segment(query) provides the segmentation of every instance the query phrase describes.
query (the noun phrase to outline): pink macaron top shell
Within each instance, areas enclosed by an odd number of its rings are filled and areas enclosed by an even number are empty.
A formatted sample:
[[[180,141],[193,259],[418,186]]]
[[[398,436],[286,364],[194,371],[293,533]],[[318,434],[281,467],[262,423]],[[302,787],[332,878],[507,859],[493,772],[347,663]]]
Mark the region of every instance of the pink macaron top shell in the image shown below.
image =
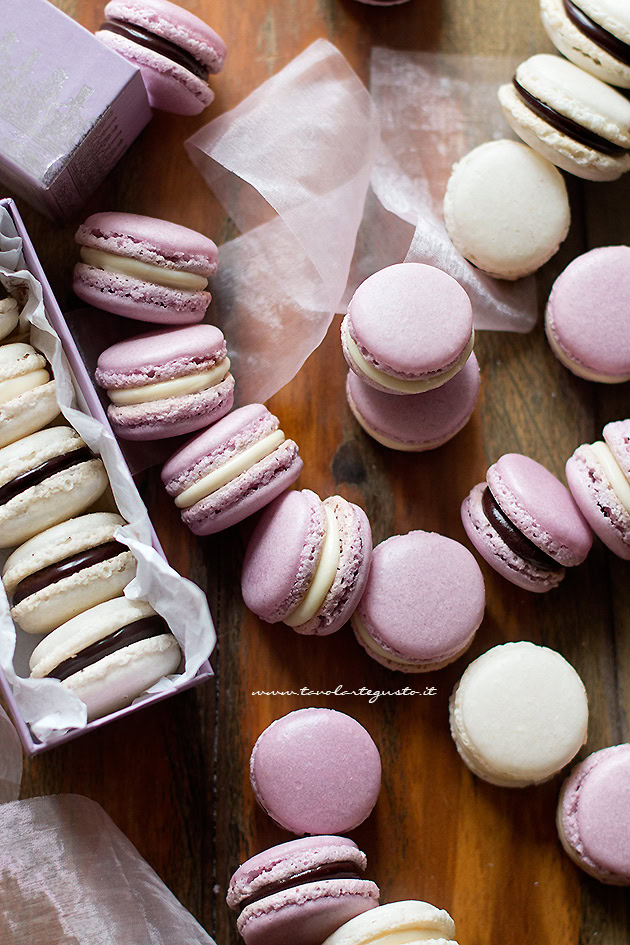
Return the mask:
[[[630,377],[630,337],[628,307],[630,295],[630,246],[611,246],[591,250],[570,263],[554,284],[547,307],[547,319],[548,327],[560,348],[569,359],[597,374],[612,379]]]
[[[160,267],[192,272],[208,277],[213,275],[217,270],[218,251],[214,242],[200,233],[175,223],[132,213],[102,212],[90,216],[76,231],[75,240],[80,245],[131,258]]]
[[[370,735],[354,718],[334,710],[310,708],[295,711],[274,722],[260,736],[251,755],[250,776],[253,789],[261,806],[281,826],[297,835],[344,833],[355,828],[369,816],[377,800],[381,783],[381,762],[379,752]]]
[[[630,884],[630,743],[604,749],[593,754],[574,769],[566,783],[562,796],[561,809],[562,826],[569,842],[577,854],[591,869],[602,874],[601,878]]]
[[[485,589],[482,573],[473,555],[460,543],[436,533],[413,531],[405,535],[393,536],[374,548],[368,581],[357,611],[365,630],[378,645],[401,659],[420,664],[445,661],[466,647],[483,619],[485,604]]]
[[[348,330],[363,356],[379,370],[393,375],[414,379],[444,370],[460,358],[470,340],[472,329],[472,307],[467,293],[450,275],[434,267],[416,263],[405,263],[391,266],[372,275],[357,289],[348,307]]]
[[[630,481],[630,419],[616,421],[608,423],[603,430],[604,439],[613,454],[616,461],[624,473],[627,479]]]
[[[100,386],[109,389],[125,388],[145,385],[183,376],[208,369],[225,358],[227,354],[225,340],[220,329],[207,323],[181,328],[153,331],[116,343],[100,354],[95,375]]]
[[[543,466],[530,458],[520,454],[505,454],[487,471],[487,482],[493,496],[512,523],[539,548],[559,563],[566,566],[578,565],[586,558],[592,545],[592,533],[569,492],[564,485]]]

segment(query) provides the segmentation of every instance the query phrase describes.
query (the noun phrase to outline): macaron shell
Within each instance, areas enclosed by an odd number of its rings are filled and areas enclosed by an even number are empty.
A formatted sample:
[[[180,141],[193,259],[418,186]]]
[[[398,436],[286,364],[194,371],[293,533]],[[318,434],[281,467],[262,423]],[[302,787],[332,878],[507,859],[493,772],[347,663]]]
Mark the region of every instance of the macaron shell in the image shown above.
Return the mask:
[[[603,430],[603,436],[616,461],[622,470],[627,479],[630,481],[630,420],[622,420],[608,423]]]
[[[118,315],[138,320],[162,324],[189,324],[201,321],[211,300],[210,292],[203,291],[188,291],[157,285],[112,272],[107,272],[79,262],[74,268],[73,289],[76,295],[87,304]]]
[[[577,449],[566,465],[566,476],[574,499],[584,517],[594,532],[607,547],[620,558],[630,561],[630,515],[619,500],[596,456],[586,443]]]
[[[426,902],[414,900],[406,900],[383,905],[366,915],[356,918],[340,928],[323,943],[323,945],[377,945],[381,942],[407,942],[411,945],[417,945],[421,942],[432,942],[436,945],[456,945],[452,941],[455,935],[455,924],[448,913]]]
[[[0,448],[8,445],[24,437],[41,429],[58,416],[59,410],[56,393],[56,382],[52,380],[47,383],[31,389],[0,406]]]
[[[0,341],[4,340],[14,331],[18,324],[19,318],[19,309],[15,300],[9,297],[5,299],[0,299]]]
[[[622,88],[630,88],[630,68],[587,37],[568,19],[562,0],[541,0],[540,7],[543,24],[548,35],[558,50],[576,65],[604,81]],[[602,25],[607,22],[609,31],[622,26],[619,16],[608,19],[604,12],[608,5],[601,0],[597,0],[596,5],[589,7],[588,0],[580,0],[577,6]],[[627,28],[623,28],[617,35],[629,44],[630,39],[627,35]],[[616,10],[624,15],[623,9],[617,5]]]

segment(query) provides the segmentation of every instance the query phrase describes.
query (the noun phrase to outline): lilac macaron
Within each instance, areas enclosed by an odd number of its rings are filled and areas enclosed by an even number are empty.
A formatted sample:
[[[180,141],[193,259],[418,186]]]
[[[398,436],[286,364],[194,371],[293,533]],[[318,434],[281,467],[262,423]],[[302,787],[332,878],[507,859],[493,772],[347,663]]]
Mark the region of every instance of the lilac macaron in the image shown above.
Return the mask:
[[[579,446],[567,462],[566,469],[567,480],[575,501],[594,532],[610,550],[623,559],[630,560],[630,420],[611,422],[604,427],[602,441]]]
[[[368,859],[352,840],[336,836],[315,836],[291,841],[275,846],[252,857],[239,867],[231,878],[226,899],[229,907],[239,913],[236,927],[247,945],[318,945],[348,920],[379,906],[379,890],[377,885],[363,877]]]
[[[169,112],[186,115],[197,115],[214,100],[214,94],[208,85],[208,76],[220,72],[225,63],[226,47],[220,36],[198,17],[169,0],[112,0],[105,7],[105,19],[96,35],[106,45],[113,49],[141,70],[151,107]]]
[[[365,432],[383,446],[400,451],[426,451],[440,447],[461,431],[471,417],[476,405],[480,388],[480,373],[477,360],[473,352],[464,366],[453,379],[437,388],[418,394],[400,397],[381,391],[365,383],[352,371],[347,372],[346,395],[349,406],[355,418]]]
[[[485,607],[485,588],[482,574],[474,556],[460,543],[439,534],[413,530],[405,535],[394,536],[379,544],[374,550],[366,589],[352,618],[352,624],[357,640],[371,657],[391,670],[414,673],[436,670],[454,661],[468,649],[483,618]]]
[[[546,334],[554,354],[573,373],[588,380],[603,383],[622,383],[630,380],[630,321],[628,311],[628,300],[630,296],[630,247],[620,245],[594,249],[574,259],[555,281],[547,305],[545,319]]]
[[[213,534],[240,522],[269,504],[289,487],[298,477],[303,467],[297,444],[286,436],[280,428],[278,419],[262,404],[251,404],[233,411],[179,449],[163,467],[161,477],[167,491],[181,512],[182,521],[197,535]]]
[[[566,852],[576,864],[592,876],[604,883],[622,886],[630,886],[630,744],[625,743],[595,752],[575,767],[563,785],[557,811],[557,826],[561,842]]]
[[[131,440],[151,440],[192,433],[217,421],[232,409],[234,385],[224,337],[221,331],[213,325],[202,324],[146,333],[118,343],[105,350],[99,357],[95,377],[98,384],[106,390],[111,401],[107,415],[120,438]]]
[[[349,366],[365,383],[387,393],[400,395],[420,393],[439,386],[452,378],[464,366],[472,351],[474,337],[471,302],[465,290],[448,274],[434,267],[416,263],[404,263],[388,267],[374,274],[359,286],[351,300],[341,328],[343,352]]]
[[[332,496],[323,501],[311,490],[285,492],[265,510],[250,539],[245,558],[242,576],[242,590],[245,603],[255,614],[268,623],[283,622],[298,633],[322,636],[334,633],[350,618],[363,591],[368,575],[372,550],[372,538],[370,524],[363,510],[340,496]]]
[[[296,835],[345,833],[354,829],[370,815],[377,801],[381,784],[381,763],[379,751],[369,733],[355,719],[338,711],[321,708],[305,708],[290,713],[272,723],[259,737],[252,752],[250,762],[250,780],[259,804],[277,824]]]
[[[504,454],[487,472],[487,482],[476,485],[462,503],[461,514],[464,527],[471,542],[484,559],[500,574],[519,587],[538,593],[546,592],[557,586],[564,577],[566,567],[578,565],[584,561],[592,545],[592,533],[568,490],[545,467],[528,457],[518,454]]]
[[[201,321],[211,300],[210,294],[207,290],[208,278],[216,273],[219,252],[213,241],[189,228],[154,218],[128,213],[104,212],[90,216],[76,231],[75,240],[80,247],[81,261],[74,267],[73,288],[77,296],[88,304],[112,313],[139,320],[170,325],[183,325]]]

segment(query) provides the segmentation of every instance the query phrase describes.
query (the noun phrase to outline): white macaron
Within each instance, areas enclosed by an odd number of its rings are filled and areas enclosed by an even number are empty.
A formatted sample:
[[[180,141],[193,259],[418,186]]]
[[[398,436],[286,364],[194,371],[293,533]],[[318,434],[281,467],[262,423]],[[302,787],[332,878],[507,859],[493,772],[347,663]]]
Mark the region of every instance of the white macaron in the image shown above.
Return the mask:
[[[630,5],[627,0],[540,0],[541,15],[546,32],[559,51],[581,68],[604,81],[622,88],[630,88]]]
[[[18,324],[19,316],[19,308],[15,299],[10,296],[2,283],[0,281],[0,341],[8,337],[14,331]]]
[[[389,903],[370,910],[348,921],[326,939],[323,945],[376,945],[390,943],[408,943],[412,945],[423,943],[434,943],[434,945],[455,945],[455,924],[449,913],[424,901],[414,900],[407,900]]]
[[[93,455],[76,431],[66,426],[57,426],[41,430],[0,449],[0,547],[7,548],[21,543],[44,530],[86,510],[106,490],[108,479],[102,460]]]
[[[148,603],[120,597],[102,603],[64,623],[42,640],[34,650],[29,663],[32,678],[59,678],[63,687],[73,692],[87,705],[89,719],[99,718],[126,706],[164,676],[176,672],[183,654],[165,622]]]
[[[115,534],[125,522],[117,513],[95,512],[71,519],[44,531],[16,549],[5,562],[2,578],[7,594],[12,600],[12,618],[28,633],[47,633],[93,606],[121,595],[125,587],[136,574],[136,559],[127,546],[116,541]]]
[[[8,445],[25,436],[42,428],[59,414],[59,408],[56,397],[56,385],[49,375],[45,358],[29,344],[20,342],[0,345],[0,448]]]

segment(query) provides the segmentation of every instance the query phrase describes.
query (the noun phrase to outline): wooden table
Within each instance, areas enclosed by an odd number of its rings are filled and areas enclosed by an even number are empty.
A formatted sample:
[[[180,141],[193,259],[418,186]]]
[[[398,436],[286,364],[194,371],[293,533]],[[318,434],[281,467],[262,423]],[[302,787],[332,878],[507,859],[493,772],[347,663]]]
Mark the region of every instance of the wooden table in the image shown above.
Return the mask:
[[[261,624],[242,607],[238,588],[243,539],[238,530],[204,541],[188,535],[153,471],[142,479],[141,489],[171,564],[206,589],[220,636],[214,659],[217,680],[26,764],[22,795],[73,791],[100,802],[183,903],[223,945],[239,941],[223,896],[233,869],[247,856],[287,837],[256,807],[248,781],[248,757],[255,739],[268,723],[290,710],[313,703],[347,711],[367,726],[381,749],[384,767],[383,791],[374,815],[354,834],[369,856],[369,875],[380,883],[383,901],[421,897],[449,910],[456,920],[460,945],[620,944],[630,942],[630,904],[626,892],[602,886],[578,871],[561,851],[553,825],[559,779],[537,789],[509,792],[475,780],[458,758],[447,728],[448,695],[469,659],[498,643],[525,638],[558,648],[578,669],[588,689],[592,711],[588,747],[591,751],[630,737],[630,612],[627,566],[596,546],[586,564],[568,574],[560,589],[542,598],[519,591],[484,567],[488,596],[487,615],[469,657],[430,677],[439,692],[432,698],[384,698],[371,706],[366,699],[254,697],[252,691],[366,686],[388,690],[404,683],[366,657],[347,628],[331,638],[310,639]],[[363,505],[371,519],[376,542],[414,527],[433,529],[463,541],[459,502],[495,458],[506,451],[526,452],[562,476],[564,462],[578,444],[596,438],[604,422],[630,414],[629,385],[608,388],[578,381],[553,358],[540,327],[528,336],[481,334],[476,347],[484,374],[482,400],[467,430],[438,452],[416,456],[392,454],[362,436],[346,408],[343,390],[345,372],[335,324],[321,348],[270,405],[300,445],[306,468],[300,483],[324,496],[338,491]],[[229,41],[229,67],[215,84],[218,94],[211,115],[231,107],[317,37],[329,36],[365,78],[371,43],[464,53],[527,55],[550,48],[538,19],[536,0],[509,4],[501,0],[416,0],[384,13],[348,0],[182,0],[182,4],[209,21]],[[91,202],[88,210],[121,209],[163,217],[201,230],[221,242],[233,232],[207,188],[189,172],[181,144],[208,116],[193,120],[159,114]],[[629,182],[599,185],[570,182],[574,224],[567,244],[540,276],[541,302],[557,272],[575,255],[591,246],[630,241]],[[62,306],[70,301],[74,224],[60,229],[18,202]],[[99,25],[103,0],[55,0],[58,6],[92,30]],[[325,389],[312,425],[301,405]]]

